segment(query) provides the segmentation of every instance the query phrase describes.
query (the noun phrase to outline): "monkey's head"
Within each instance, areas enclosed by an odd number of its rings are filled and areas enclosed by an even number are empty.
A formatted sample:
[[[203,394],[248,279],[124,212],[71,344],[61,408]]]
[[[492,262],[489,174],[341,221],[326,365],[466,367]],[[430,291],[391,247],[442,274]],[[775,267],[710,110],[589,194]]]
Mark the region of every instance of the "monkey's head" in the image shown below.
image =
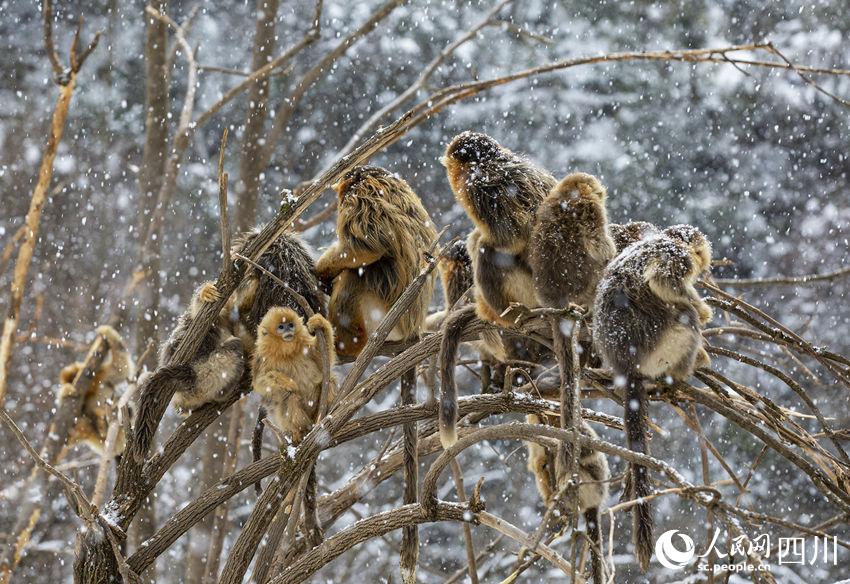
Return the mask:
[[[678,224],[665,229],[663,233],[688,250],[697,268],[697,273],[700,274],[708,270],[711,265],[712,252],[711,245],[706,236],[696,227],[686,224]]]
[[[497,141],[486,134],[466,131],[453,138],[447,148],[445,155],[441,161],[448,169],[453,164],[467,165],[485,163],[496,159],[504,150]]]
[[[572,198],[579,198],[602,204],[607,196],[607,191],[595,176],[581,172],[568,174],[553,190],[561,200],[566,200]]]
[[[257,352],[264,356],[274,358],[286,358],[302,352],[312,342],[312,338],[304,325],[302,317],[290,307],[273,307],[264,316],[258,328],[257,343]]]
[[[402,191],[406,192],[411,190],[407,182],[397,175],[383,168],[369,165],[355,167],[346,173],[333,187],[337,192],[340,204],[350,197],[367,196],[378,196],[386,197]]]

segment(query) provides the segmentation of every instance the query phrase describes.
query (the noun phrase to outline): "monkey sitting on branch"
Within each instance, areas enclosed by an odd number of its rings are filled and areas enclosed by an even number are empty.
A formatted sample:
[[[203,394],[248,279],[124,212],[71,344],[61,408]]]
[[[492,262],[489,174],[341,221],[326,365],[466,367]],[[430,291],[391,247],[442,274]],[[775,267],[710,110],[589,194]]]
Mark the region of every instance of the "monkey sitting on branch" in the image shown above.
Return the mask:
[[[448,146],[442,162],[446,168],[451,188],[475,226],[467,239],[467,250],[472,264],[476,311],[480,318],[504,326],[512,326],[513,322],[501,316],[512,303],[519,303],[531,308],[538,307],[531,270],[528,260],[528,244],[537,207],[557,182],[550,174],[534,165],[530,160],[503,147],[494,139],[484,134],[467,131],[456,136]],[[459,342],[455,337],[472,315],[467,312],[445,319],[443,326],[444,335],[440,353],[442,375],[439,419],[441,442],[448,448],[456,439],[457,401],[453,372]],[[514,335],[484,334],[481,340],[486,352],[502,362],[518,358],[529,361],[538,361],[545,353],[534,342]]]
[[[584,515],[587,535],[590,542],[592,580],[596,584],[603,584],[601,523],[600,508],[609,496],[609,483],[611,476],[606,454],[581,446],[578,457],[578,511]],[[557,463],[557,447],[548,447],[535,442],[526,442],[528,457],[528,468],[535,476],[537,487],[545,506],[554,506],[559,511],[563,522],[567,524],[574,511],[567,505],[569,498],[563,495],[570,477],[563,466]],[[557,426],[558,422],[555,418],[546,415],[528,414],[527,422]],[[585,422],[581,423],[581,432],[590,438],[597,439],[599,435]]]
[[[68,437],[67,448],[79,443],[84,443],[93,451],[99,455],[103,454],[109,423],[110,412],[118,396],[117,386],[133,377],[135,368],[131,357],[122,338],[114,328],[106,324],[97,328],[97,333],[105,339],[109,352],[95,372],[90,386],[83,398],[81,414],[78,418]],[[58,404],[60,408],[65,399],[75,396],[77,390],[72,383],[84,366],[82,362],[76,362],[63,368],[60,374],[61,387],[58,396]],[[119,428],[113,455],[120,458],[125,446],[125,438],[123,429]]]
[[[323,359],[317,333],[322,332],[328,352],[329,368],[336,362],[333,329],[329,321],[319,314],[312,315],[305,326],[302,317],[289,307],[273,307],[262,320],[257,332],[257,340],[252,366],[252,388],[261,398],[263,404],[252,441],[254,461],[259,460],[262,443],[263,419],[268,411],[276,428],[283,432],[292,445],[298,445],[323,413],[320,408],[322,401],[328,407],[334,402],[337,382],[331,372],[328,381],[327,394],[323,396]],[[315,515],[315,469],[311,469],[306,496],[313,498],[305,503],[305,523],[313,540],[321,540],[319,523]],[[254,486],[257,493],[262,491],[258,481]],[[291,495],[286,501],[291,504]]]
[[[625,249],[631,245],[654,235],[658,235],[661,231],[658,227],[648,222],[642,221],[633,221],[623,224],[616,224],[612,223],[608,225],[608,232],[616,248],[616,254],[622,253]]]
[[[298,444],[318,419],[323,383],[322,356],[317,339],[317,332],[321,329],[327,342],[330,366],[334,365],[336,357],[333,347],[333,329],[329,321],[319,314],[312,315],[305,325],[302,317],[289,307],[273,307],[265,316],[258,327],[257,340],[252,366],[252,389],[260,396],[274,423],[294,444]],[[327,406],[333,402],[336,385],[336,379],[331,374],[328,395],[324,396]]]
[[[304,243],[295,235],[284,233],[276,239],[256,261],[257,267],[249,265],[245,276],[236,291],[234,303],[239,313],[240,333],[248,351],[252,348],[260,322],[271,308],[277,306],[288,306],[306,318],[308,317],[297,296],[302,297],[313,313],[325,314],[326,295],[320,290],[320,284],[315,272],[314,262]],[[243,248],[261,232],[257,228],[237,236],[231,249],[235,252]]]
[[[605,267],[616,254],[615,244],[608,232],[608,222],[605,204],[607,191],[597,178],[585,173],[572,173],[559,182],[538,208],[529,243],[529,263],[532,272],[535,291],[539,305],[554,308],[564,308],[572,304],[587,306],[593,302],[597,284]]]
[[[187,364],[174,366],[165,365],[185,337],[204,304],[216,302],[220,299],[220,293],[212,282],[205,282],[194,293],[188,309],[180,317],[170,336],[161,348],[159,358],[160,367],[146,379],[142,387],[135,427],[134,454],[136,462],[142,462],[150,447],[161,415],[167,405],[164,401],[166,397],[173,394],[172,403],[180,414],[186,415],[204,405],[227,399],[235,389],[245,371],[245,353],[242,340],[235,336],[230,318],[230,302],[225,304],[213,325],[204,337],[196,354]]]
[[[362,165],[350,171],[334,186],[338,194],[337,240],[317,261],[316,272],[320,280],[331,283],[332,289],[328,313],[336,332],[336,348],[338,355],[357,356],[388,311],[419,272],[423,257],[437,236],[434,226],[420,199],[402,178],[382,168]],[[430,276],[418,297],[386,338],[391,341],[408,340],[421,332],[433,292],[434,279]]]
[[[694,287],[697,278],[710,267],[711,251],[706,237],[689,231],[686,244],[681,236],[660,234],[635,243],[608,265],[599,284],[594,305],[594,343],[603,360],[613,369],[615,383],[625,389],[625,418],[628,447],[637,452],[647,453],[647,401],[644,381],[656,379],[685,380],[696,368],[709,365],[710,361],[703,345],[701,324],[708,315],[698,307],[703,303]],[[638,561],[642,570],[647,569],[652,552],[653,517],[650,502],[635,505],[633,517],[633,533]],[[632,464],[627,482],[627,494],[631,498],[647,497],[652,491],[647,467]]]
[[[512,152],[487,135],[473,132],[463,132],[451,141],[442,160],[446,168],[451,188],[475,226],[468,239],[468,250],[472,263],[476,294],[477,312],[481,318],[508,326],[513,323],[502,318],[501,313],[514,301],[533,308],[537,306],[531,269],[528,262],[528,244],[537,207],[557,182],[548,172],[539,168],[526,158]]]

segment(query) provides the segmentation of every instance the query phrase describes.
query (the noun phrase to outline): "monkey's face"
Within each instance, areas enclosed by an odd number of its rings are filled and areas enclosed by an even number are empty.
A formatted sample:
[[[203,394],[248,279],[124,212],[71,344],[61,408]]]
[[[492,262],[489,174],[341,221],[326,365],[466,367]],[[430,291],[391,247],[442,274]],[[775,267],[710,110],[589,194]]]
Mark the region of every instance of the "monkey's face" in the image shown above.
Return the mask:
[[[301,316],[289,307],[274,307],[267,312],[258,328],[258,342],[266,346],[272,345],[278,350],[286,353],[298,350],[303,342],[306,332]]]
[[[295,337],[295,323],[284,320],[279,323],[276,328],[276,332],[279,337],[286,342],[291,342]]]
[[[470,165],[485,163],[496,159],[503,149],[496,140],[482,133],[467,131],[455,137],[447,148],[445,156],[441,160],[442,164],[451,170],[451,164]]]

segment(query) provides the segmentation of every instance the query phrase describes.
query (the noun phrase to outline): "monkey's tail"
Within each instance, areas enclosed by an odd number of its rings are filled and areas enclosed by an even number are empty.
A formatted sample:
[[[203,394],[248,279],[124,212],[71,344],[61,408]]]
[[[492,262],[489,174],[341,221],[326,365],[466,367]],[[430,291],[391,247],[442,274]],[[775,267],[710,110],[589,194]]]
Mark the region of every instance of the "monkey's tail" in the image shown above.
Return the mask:
[[[175,392],[188,390],[196,384],[196,374],[190,365],[162,366],[147,378],[140,391],[137,413],[135,417],[135,428],[131,454],[136,463],[141,464],[144,460],[152,444],[155,433],[171,398]]]
[[[629,449],[644,454],[648,453],[646,441],[647,429],[646,394],[643,379],[631,374],[627,379],[625,407],[625,424]],[[633,507],[633,538],[638,562],[642,571],[647,571],[653,548],[653,514],[651,502],[641,502]],[[652,492],[648,467],[636,464],[631,464],[631,497],[636,498],[648,497]]]
[[[442,325],[443,336],[440,348],[441,388],[438,419],[441,445],[445,448],[451,447],[457,440],[457,390],[455,382],[455,364],[462,331],[465,325],[475,317],[475,311],[474,306],[468,306],[448,314]]]
[[[590,542],[591,566],[591,579],[594,584],[604,584],[604,577],[602,557],[602,542],[600,520],[600,516],[598,507],[589,507],[584,512],[584,516],[586,524],[587,535]]]
[[[261,405],[258,410],[258,414],[252,437],[252,458],[254,463],[260,460],[262,453],[262,446],[264,426],[265,426],[264,421],[267,416],[267,409]],[[255,492],[259,496],[262,492],[261,480],[254,483]]]

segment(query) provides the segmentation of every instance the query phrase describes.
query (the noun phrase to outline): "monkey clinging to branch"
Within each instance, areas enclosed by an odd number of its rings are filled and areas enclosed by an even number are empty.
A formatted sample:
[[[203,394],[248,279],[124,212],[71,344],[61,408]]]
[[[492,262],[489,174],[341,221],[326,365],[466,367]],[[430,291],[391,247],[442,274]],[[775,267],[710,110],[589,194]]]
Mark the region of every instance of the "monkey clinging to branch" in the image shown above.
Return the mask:
[[[318,418],[323,379],[322,368],[322,357],[317,340],[317,332],[321,329],[327,342],[331,368],[335,362],[333,327],[322,315],[314,314],[305,325],[301,316],[289,307],[273,307],[262,320],[257,332],[257,341],[252,368],[253,379],[252,388],[260,396],[276,426],[287,434],[295,445],[299,443]],[[333,401],[337,381],[331,374],[328,394],[324,399],[329,406]]]
[[[657,235],[634,244],[609,264],[599,285],[594,305],[594,342],[605,362],[612,367],[617,384],[625,388],[625,417],[628,447],[638,452],[646,453],[647,416],[645,379],[669,378],[682,381],[690,376],[695,368],[709,365],[709,360],[704,348],[700,325],[706,315],[701,315],[698,307],[702,302],[694,288],[695,279],[710,267],[710,248],[703,234],[688,233],[686,237],[690,244],[684,244],[680,236]],[[653,517],[650,503],[642,503],[634,507],[633,533],[638,560],[642,569],[646,571],[652,552]],[[650,480],[647,467],[632,465],[628,485],[632,499],[651,495]]]
[[[335,185],[338,195],[337,241],[317,260],[316,271],[320,280],[333,282],[329,306],[329,318],[335,327],[337,352],[342,355],[355,356],[360,352],[389,309],[419,272],[423,256],[437,236],[432,222],[421,201],[405,180],[384,169],[372,166],[360,166],[350,171]],[[429,277],[418,296],[388,336],[388,340],[404,340],[419,334],[424,323],[434,286],[433,277]]]
[[[591,571],[594,584],[603,584],[601,521],[599,510],[608,497],[609,491],[608,483],[611,477],[606,454],[581,446],[578,457],[578,511],[584,515],[587,533],[591,546]],[[555,505],[563,521],[567,522],[573,511],[568,504],[569,499],[566,495],[556,500],[557,495],[564,489],[571,478],[564,468],[556,462],[557,446],[550,447],[534,442],[526,442],[528,454],[528,467],[535,475],[538,490],[546,507]],[[544,414],[528,414],[527,422],[557,426],[558,422]],[[597,440],[598,436],[587,422],[582,422],[581,433]]]
[[[173,389],[173,403],[180,413],[186,414],[206,404],[225,400],[235,388],[242,376],[245,368],[245,354],[242,340],[232,334],[232,326],[229,319],[230,303],[225,304],[213,325],[204,337],[195,356],[185,365],[169,366],[165,365],[185,337],[204,304],[219,301],[220,293],[212,282],[205,282],[194,293],[188,309],[180,317],[170,336],[161,349],[159,359],[160,366],[142,385],[135,425],[134,456],[139,463],[148,452],[162,412],[167,405],[164,401]]]
[[[511,325],[499,315],[514,301],[530,307],[537,306],[531,270],[528,261],[528,244],[537,207],[556,183],[554,178],[522,156],[513,153],[485,134],[465,132],[451,140],[443,160],[452,189],[458,201],[462,204],[475,227],[468,239],[468,250],[472,263],[476,294],[477,312],[481,318],[494,322]]]
[[[538,208],[529,244],[529,263],[532,271],[537,299],[541,305],[556,308],[566,308],[570,303],[586,306],[592,303],[598,282],[605,267],[616,254],[615,245],[608,232],[608,223],[605,202],[608,192],[594,176],[583,173],[572,173],[559,182]]]
[[[118,385],[134,376],[134,364],[123,340],[117,331],[112,326],[104,325],[97,328],[97,333],[105,338],[108,348],[108,354],[95,373],[90,386],[83,399],[82,410],[68,438],[68,446],[83,442],[98,454],[102,454],[109,424],[109,414],[118,396],[116,390]],[[76,391],[73,382],[85,364],[76,362],[63,368],[60,374],[61,386],[58,397],[60,407],[66,398],[74,396]],[[119,428],[114,454],[119,457],[124,450],[125,440],[123,429]]]

